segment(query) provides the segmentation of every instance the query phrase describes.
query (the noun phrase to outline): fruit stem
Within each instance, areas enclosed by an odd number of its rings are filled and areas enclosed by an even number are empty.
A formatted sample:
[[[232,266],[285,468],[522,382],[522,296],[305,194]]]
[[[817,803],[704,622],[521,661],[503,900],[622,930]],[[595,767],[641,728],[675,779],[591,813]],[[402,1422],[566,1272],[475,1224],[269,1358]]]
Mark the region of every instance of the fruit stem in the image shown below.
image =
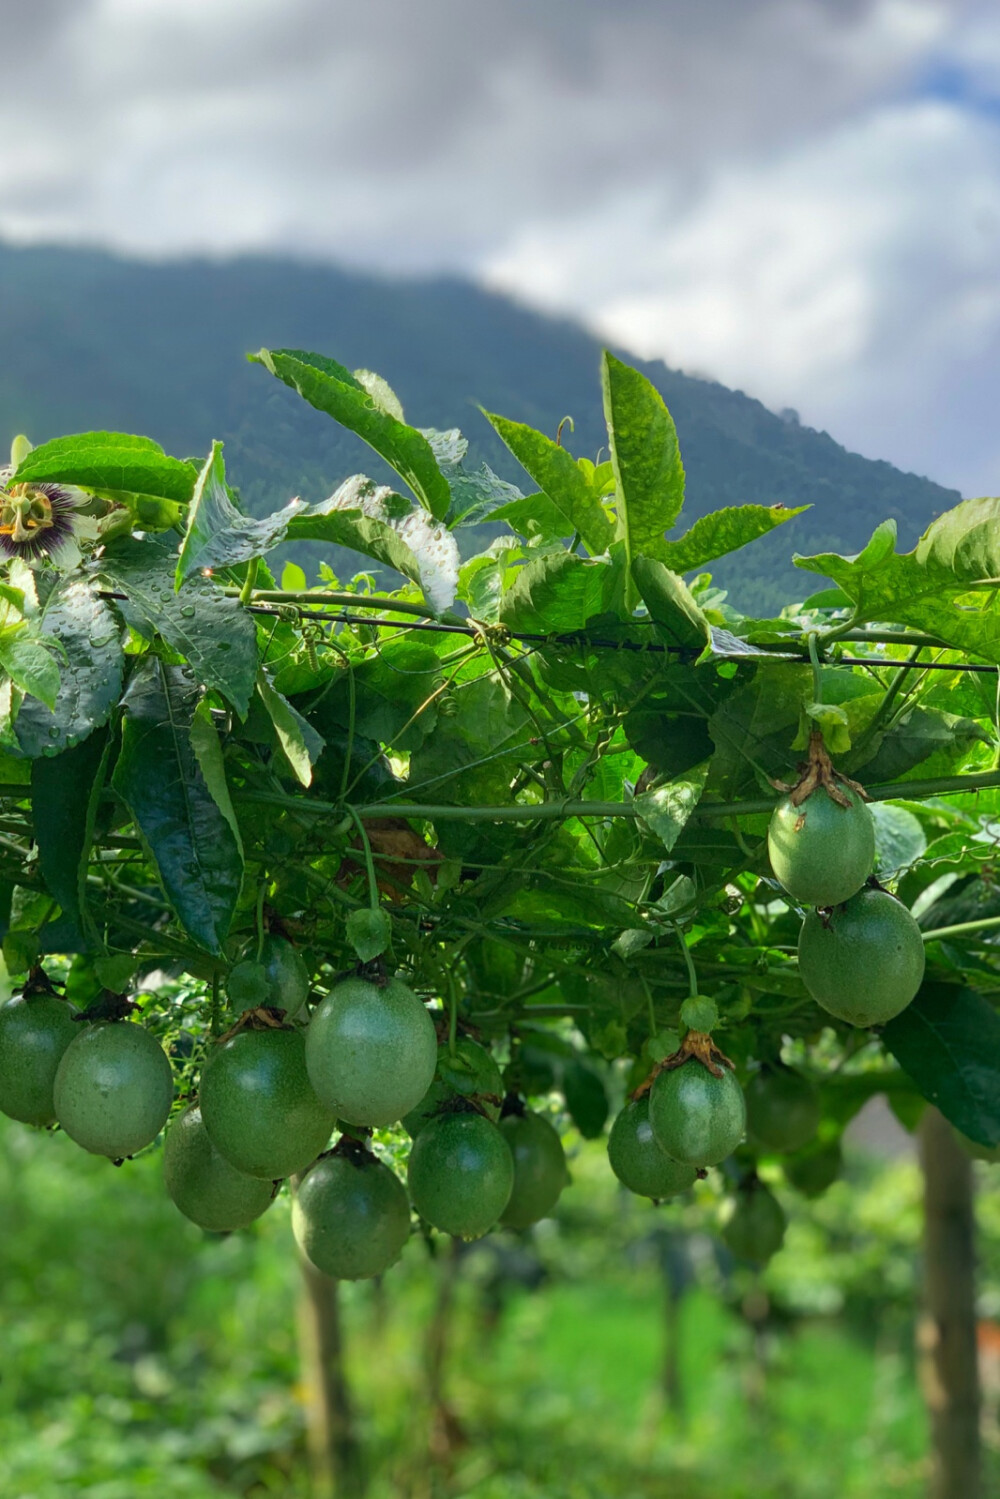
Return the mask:
[[[263,912],[266,889],[266,883],[262,881],[257,895],[256,912],[257,945],[255,959],[259,965],[263,947],[264,933]]]
[[[693,960],[691,956],[685,936],[680,927],[675,924],[675,931],[681,946],[682,951],[687,969],[689,986],[689,996],[693,998],[697,996],[699,992],[697,976]]]
[[[807,647],[812,668],[813,684],[813,703],[818,706],[822,704],[822,694],[820,668],[817,646],[817,638],[815,632],[809,632],[807,636]]]
[[[371,910],[378,911],[380,906],[378,887],[371,846],[366,830],[357,810],[349,804],[346,809],[357,827],[362,844],[368,881],[369,897],[369,903]]]
[[[215,969],[212,976],[210,1033],[215,1038],[222,1032],[222,1010],[220,994],[221,980],[221,975],[218,969]]]
[[[641,980],[646,996],[648,1011],[649,1033],[651,1041],[656,1036],[658,1027],[656,1018],[655,1007],[652,991],[645,975],[641,975]]]

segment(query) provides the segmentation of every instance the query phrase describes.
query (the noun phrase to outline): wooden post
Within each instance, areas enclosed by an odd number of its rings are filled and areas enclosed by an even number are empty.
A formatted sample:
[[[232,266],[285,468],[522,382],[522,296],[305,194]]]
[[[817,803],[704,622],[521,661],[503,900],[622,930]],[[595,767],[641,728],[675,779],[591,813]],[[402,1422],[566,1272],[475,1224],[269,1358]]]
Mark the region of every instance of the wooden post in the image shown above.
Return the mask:
[[[344,1349],[339,1302],[339,1283],[317,1270],[300,1252],[301,1288],[299,1303],[299,1340],[302,1381],[306,1394],[307,1416],[307,1438],[313,1475],[313,1499],[360,1499],[365,1487],[360,1448],[354,1428],[351,1403],[344,1361]]]
[[[922,1387],[930,1418],[932,1447],[931,1499],[981,1499],[982,1483],[979,1422],[980,1404],[976,1336],[974,1235],[975,1231],[972,1162],[955,1137],[952,1128],[936,1108],[928,1107],[922,1117],[919,1134],[924,1178],[924,1307],[918,1331]]]

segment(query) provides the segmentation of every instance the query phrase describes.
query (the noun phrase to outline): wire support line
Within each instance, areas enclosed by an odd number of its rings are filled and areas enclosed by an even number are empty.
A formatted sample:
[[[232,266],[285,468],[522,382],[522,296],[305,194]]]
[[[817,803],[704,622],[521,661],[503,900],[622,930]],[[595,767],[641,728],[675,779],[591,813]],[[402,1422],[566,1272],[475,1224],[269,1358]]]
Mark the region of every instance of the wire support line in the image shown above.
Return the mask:
[[[703,648],[655,641],[620,640],[588,634],[585,630],[547,633],[511,630],[501,624],[466,624],[419,618],[392,619],[382,615],[361,615],[268,600],[246,606],[250,613],[280,621],[286,617],[332,624],[456,634],[472,639],[489,639],[494,631],[509,640],[541,646],[580,646],[645,654],[675,655],[681,662],[696,661]],[[820,656],[825,665],[874,666],[903,670],[999,673],[1000,664],[976,662],[932,662],[877,656],[866,657],[841,655],[835,658]],[[745,651],[712,651],[712,659],[719,662],[776,662],[782,664],[808,664],[795,640],[787,640],[768,647],[752,647]],[[897,631],[891,633],[893,643],[911,643],[927,649],[954,650],[947,642]],[[130,602],[126,593],[103,589],[98,596],[114,601]],[[868,638],[860,629],[838,638],[861,642]],[[655,620],[629,620],[630,626],[655,625]],[[870,637],[873,644],[881,643],[881,637]],[[226,589],[227,597],[235,591]]]

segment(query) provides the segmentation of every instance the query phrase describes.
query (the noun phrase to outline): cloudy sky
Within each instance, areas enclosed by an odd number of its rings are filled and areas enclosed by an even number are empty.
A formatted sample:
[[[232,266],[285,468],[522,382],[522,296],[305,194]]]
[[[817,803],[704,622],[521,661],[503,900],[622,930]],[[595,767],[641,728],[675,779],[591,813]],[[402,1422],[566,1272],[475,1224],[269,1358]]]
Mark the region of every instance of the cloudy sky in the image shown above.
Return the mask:
[[[460,271],[546,308],[569,313],[639,353],[747,390],[777,409],[788,405],[853,448],[928,474],[969,494],[1000,492],[1000,4],[995,0],[365,0],[0,0],[0,50],[7,79],[0,98],[0,236],[16,242],[89,242],[149,256],[273,249],[398,272]]]

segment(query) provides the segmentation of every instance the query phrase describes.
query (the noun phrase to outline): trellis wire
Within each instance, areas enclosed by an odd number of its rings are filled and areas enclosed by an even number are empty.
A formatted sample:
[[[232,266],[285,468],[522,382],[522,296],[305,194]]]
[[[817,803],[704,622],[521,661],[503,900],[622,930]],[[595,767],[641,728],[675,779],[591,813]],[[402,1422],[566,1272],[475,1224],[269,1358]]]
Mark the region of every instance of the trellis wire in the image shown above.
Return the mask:
[[[509,640],[539,645],[584,645],[599,649],[630,651],[645,654],[675,654],[681,658],[695,659],[700,653],[699,648],[673,645],[661,642],[618,641],[581,632],[544,633],[507,630],[500,626]],[[353,615],[345,612],[334,614],[322,609],[309,609],[296,605],[287,605],[297,617],[329,623],[459,634],[471,638],[488,636],[491,626],[477,626],[420,619],[395,620],[382,616]],[[986,663],[964,662],[959,663],[929,662],[883,657],[845,656],[838,657],[835,664],[853,666],[882,666],[907,670],[936,670],[998,673],[1000,666]],[[804,658],[776,650],[744,653],[714,652],[713,660],[734,662],[771,660],[786,664],[797,664]],[[250,612],[281,620],[281,606],[269,604],[251,604]],[[924,645],[928,649],[951,649],[945,642]],[[124,595],[109,595],[120,599]]]

